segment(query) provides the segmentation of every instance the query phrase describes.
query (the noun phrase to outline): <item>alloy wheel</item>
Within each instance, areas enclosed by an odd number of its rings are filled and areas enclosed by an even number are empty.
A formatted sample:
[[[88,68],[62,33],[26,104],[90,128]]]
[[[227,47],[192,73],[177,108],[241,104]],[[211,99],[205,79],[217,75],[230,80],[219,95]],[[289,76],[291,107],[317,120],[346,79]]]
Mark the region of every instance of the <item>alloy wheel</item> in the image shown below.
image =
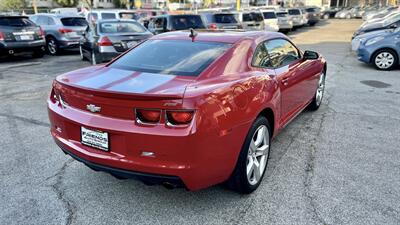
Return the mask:
[[[264,124],[258,127],[251,140],[247,156],[246,171],[248,182],[252,185],[256,185],[261,179],[265,170],[266,165],[269,153],[270,146],[269,139],[269,130]]]
[[[380,69],[387,69],[393,66],[395,59],[394,55],[389,52],[380,52],[375,58],[375,65]]]
[[[55,55],[57,52],[57,45],[54,39],[50,39],[48,42],[48,51],[53,55]]]
[[[325,85],[325,75],[323,72],[320,76],[319,82],[318,83],[318,87],[316,93],[316,104],[319,106],[321,104],[324,93]]]

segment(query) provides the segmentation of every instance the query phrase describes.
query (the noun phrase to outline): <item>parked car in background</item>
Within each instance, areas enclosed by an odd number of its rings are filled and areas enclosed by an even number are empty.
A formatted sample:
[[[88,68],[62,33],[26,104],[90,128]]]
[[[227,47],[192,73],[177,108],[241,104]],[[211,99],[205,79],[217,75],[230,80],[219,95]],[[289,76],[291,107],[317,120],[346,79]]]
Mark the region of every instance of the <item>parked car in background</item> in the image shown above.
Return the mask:
[[[283,33],[287,33],[293,29],[293,22],[291,18],[286,11],[278,11],[276,13],[278,20],[279,31]]]
[[[301,9],[297,8],[291,8],[287,10],[287,11],[293,23],[293,27],[296,28],[298,28],[304,26],[308,21],[306,19],[304,14]]]
[[[360,6],[357,6],[355,7],[351,10],[352,18],[362,18],[365,12],[365,8]]]
[[[238,16],[239,20],[242,24],[244,30],[264,30],[265,26],[264,23],[264,19],[263,14],[259,11],[240,11],[239,13],[238,11]]]
[[[108,10],[104,9],[103,10],[95,9],[96,10],[91,10],[84,13],[83,15],[86,19],[87,21],[92,22],[96,22],[97,20],[114,19],[128,19],[139,20],[140,18],[139,14],[136,11],[132,10],[120,10],[112,9]]]
[[[265,30],[270,31],[279,31],[278,19],[276,14],[275,10],[270,10],[272,9],[266,10],[267,9],[264,9],[260,10],[263,15],[264,19]]]
[[[400,26],[399,28],[393,29],[382,30],[368,33],[358,36],[353,42],[353,50],[356,50],[358,59],[363,62],[374,65],[377,69],[382,70],[391,70],[400,65],[399,59],[400,55]]]
[[[148,30],[154,34],[158,34],[175,30],[186,30],[191,28],[196,29],[205,29],[207,28],[206,24],[203,19],[200,15],[190,14],[182,14],[180,15],[162,15],[151,18],[148,25]]]
[[[152,33],[147,30],[143,25],[133,20],[115,20],[100,20],[95,24],[90,24],[83,34],[80,43],[80,54],[82,60],[89,59],[93,65],[109,61],[129,49],[133,47],[142,41],[147,39],[152,36]]]
[[[321,16],[320,9],[316,7],[305,7],[306,17],[308,21],[308,25],[313,26],[319,22]]]
[[[343,9],[339,11],[335,14],[335,18],[342,19],[351,19],[352,17],[352,10],[351,12],[352,8],[350,7]]]
[[[67,154],[97,171],[107,172],[118,178],[136,178],[148,184],[163,184],[168,187],[184,187],[193,191],[226,182],[231,189],[243,194],[248,194],[259,188],[265,174],[271,175],[267,165],[273,138],[307,107],[311,110],[317,110],[321,105],[324,93],[327,63],[325,59],[316,52],[302,51],[281,33],[257,31],[247,32],[199,32],[179,31],[154,36],[107,65],[84,68],[58,76],[54,81],[47,103],[51,134],[56,144]]]
[[[392,12],[381,18],[377,18],[368,20],[363,23],[360,27],[363,27],[369,24],[371,24],[381,22],[385,20],[387,20],[391,18],[393,18],[399,15],[400,15],[400,11],[396,11]]]
[[[26,16],[0,16],[0,55],[4,56],[17,54],[18,53],[32,53],[33,57],[42,57],[45,52],[45,41],[44,34],[43,30]]]
[[[327,19],[334,18],[337,12],[338,12],[342,9],[338,7],[334,7],[336,8],[326,8],[321,11],[321,18],[323,19]]]
[[[225,12],[209,12],[205,13],[200,13],[203,17],[207,27],[209,29],[215,30],[216,29],[220,30],[233,29],[241,29],[243,28],[240,22],[239,23],[238,15],[233,13]]]
[[[370,32],[378,30],[390,29],[394,29],[395,28],[400,27],[400,14],[396,14],[396,15],[390,17],[384,20],[373,23],[370,23],[365,25],[361,27],[353,34],[353,38],[359,35]]]
[[[57,55],[61,50],[66,49],[78,49],[81,36],[85,30],[89,23],[83,17],[75,15],[63,14],[36,14],[29,17],[44,30],[45,34],[47,50],[49,54],[53,55]]]
[[[364,16],[364,20],[366,20],[367,21],[372,19],[381,18],[389,14],[394,11],[398,11],[399,9],[399,7],[397,6],[389,6],[380,9],[376,11],[373,11]]]

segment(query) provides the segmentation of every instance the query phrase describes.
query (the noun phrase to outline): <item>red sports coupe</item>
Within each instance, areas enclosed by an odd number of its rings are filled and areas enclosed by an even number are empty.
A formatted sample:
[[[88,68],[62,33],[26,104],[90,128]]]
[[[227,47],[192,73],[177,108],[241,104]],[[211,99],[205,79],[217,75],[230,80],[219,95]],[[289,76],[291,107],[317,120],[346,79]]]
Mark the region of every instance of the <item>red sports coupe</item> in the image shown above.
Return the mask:
[[[316,110],[320,106],[324,91],[327,62],[317,53],[310,51],[301,52],[285,35],[273,32],[253,32],[191,31],[166,33],[150,38],[106,65],[93,66],[61,75],[55,79],[48,103],[49,118],[51,122],[51,133],[55,141],[63,151],[96,171],[105,171],[118,178],[137,178],[148,184],[162,184],[168,187],[183,186],[190,190],[196,190],[224,182],[233,189],[241,193],[250,193],[258,187],[265,173],[269,156],[271,139],[306,107]]]

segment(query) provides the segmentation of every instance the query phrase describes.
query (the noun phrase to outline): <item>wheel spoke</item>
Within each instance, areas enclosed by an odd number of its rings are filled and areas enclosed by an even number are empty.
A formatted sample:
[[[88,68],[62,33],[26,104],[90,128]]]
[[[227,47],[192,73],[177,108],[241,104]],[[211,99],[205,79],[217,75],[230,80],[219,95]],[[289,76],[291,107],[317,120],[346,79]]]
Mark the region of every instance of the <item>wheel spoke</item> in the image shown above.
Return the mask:
[[[261,177],[260,166],[259,162],[256,160],[254,160],[254,177],[256,181],[259,181]]]
[[[260,145],[261,144],[262,144],[265,134],[265,129],[266,129],[263,125],[257,132],[256,137],[255,144],[254,142],[255,146],[259,147]]]
[[[257,145],[256,147],[255,143],[253,139],[250,143],[250,149],[251,153],[255,152],[257,149]]]
[[[249,156],[248,157],[248,162],[246,170],[247,176],[249,178],[250,178],[254,170],[254,164],[253,157]]]
[[[267,153],[267,152],[269,145],[264,145],[260,147],[258,149],[257,147],[256,153],[256,157],[264,155],[268,154]]]

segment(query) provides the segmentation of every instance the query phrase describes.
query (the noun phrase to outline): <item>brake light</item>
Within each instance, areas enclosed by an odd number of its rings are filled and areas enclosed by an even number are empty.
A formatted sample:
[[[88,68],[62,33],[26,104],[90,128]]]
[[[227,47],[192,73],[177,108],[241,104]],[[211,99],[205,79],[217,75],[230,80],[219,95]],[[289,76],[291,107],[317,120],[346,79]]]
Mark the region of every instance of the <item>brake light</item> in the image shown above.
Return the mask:
[[[0,41],[4,41],[5,38],[4,33],[0,32]]]
[[[218,29],[217,28],[217,25],[213,23],[209,25],[209,29],[214,30]]]
[[[45,38],[45,34],[44,30],[40,27],[39,28],[39,35],[43,38]]]
[[[191,111],[166,111],[166,115],[167,123],[169,125],[175,126],[173,125],[185,125],[189,124],[192,120],[194,115],[194,111],[190,110]]]
[[[113,46],[113,45],[111,41],[108,37],[105,36],[101,38],[98,44],[98,46]]]
[[[136,118],[137,122],[142,123],[157,123],[160,121],[161,115],[161,110],[157,109],[136,109]]]
[[[73,30],[65,28],[60,28],[59,31],[61,34],[64,34],[73,32]]]

